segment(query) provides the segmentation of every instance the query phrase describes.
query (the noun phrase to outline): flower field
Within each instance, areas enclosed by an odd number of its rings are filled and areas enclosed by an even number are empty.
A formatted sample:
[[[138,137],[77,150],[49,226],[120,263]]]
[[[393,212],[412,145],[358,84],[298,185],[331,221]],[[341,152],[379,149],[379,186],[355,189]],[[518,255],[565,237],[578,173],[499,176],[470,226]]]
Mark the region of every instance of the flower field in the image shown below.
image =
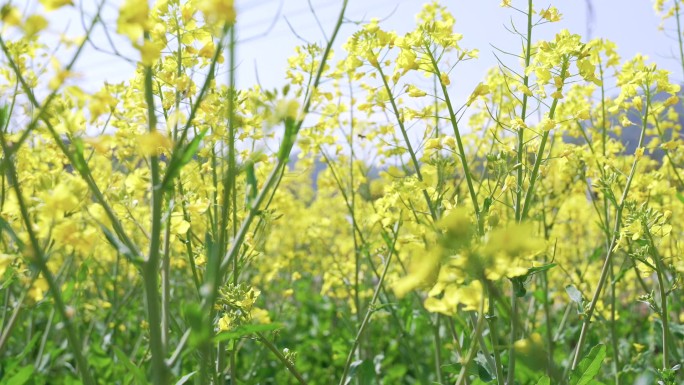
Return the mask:
[[[81,7],[86,0],[38,0],[29,2],[3,1],[0,17],[0,384],[299,384],[684,385],[684,292],[684,161],[679,74],[672,74],[644,56],[620,58],[615,43],[557,28],[563,7],[520,0],[503,0],[499,11],[512,20],[500,33],[513,34],[520,44],[509,47],[466,47],[453,14],[437,2],[426,3],[407,34],[392,32],[376,17],[357,24],[351,36],[339,32],[347,23],[347,0],[339,0],[337,22],[322,26],[327,40],[301,44],[287,61],[285,87],[240,87],[236,51],[240,41],[240,8],[231,0],[96,0],[94,12],[80,11],[85,36],[68,38],[51,28],[51,11]],[[98,84],[94,91],[80,87],[75,69],[86,50],[96,48],[127,59],[137,67],[127,82]],[[499,61],[459,103],[458,65],[477,60],[482,50],[493,51]],[[654,8],[674,38],[673,51],[684,68],[680,0],[656,0]],[[101,31],[124,38],[128,47],[97,46],[91,36]],[[537,39],[540,30],[555,37]]]

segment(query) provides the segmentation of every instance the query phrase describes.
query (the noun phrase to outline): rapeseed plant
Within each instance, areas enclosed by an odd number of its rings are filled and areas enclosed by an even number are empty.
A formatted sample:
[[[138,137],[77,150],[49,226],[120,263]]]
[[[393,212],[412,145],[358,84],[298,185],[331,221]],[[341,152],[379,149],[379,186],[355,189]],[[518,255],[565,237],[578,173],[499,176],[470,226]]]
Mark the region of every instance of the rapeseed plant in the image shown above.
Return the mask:
[[[622,60],[614,43],[554,29],[563,9],[526,1],[503,1],[501,11],[514,15],[514,31],[522,40],[520,53],[496,47],[498,62],[472,90],[462,90],[455,67],[483,55],[478,48],[466,48],[455,16],[437,2],[427,3],[417,16],[415,28],[403,34],[386,29],[379,18],[361,24],[336,53],[332,50],[346,16],[345,0],[327,41],[299,46],[287,62],[286,87],[238,89],[236,57],[241,9],[231,0],[121,1],[111,26],[105,16],[113,4],[98,0],[93,15],[82,14],[85,38],[62,37],[65,49],[57,58],[44,40],[52,33],[49,12],[81,4],[70,0],[39,0],[40,6],[23,8],[10,1],[0,9],[0,90],[4,96],[0,110],[0,277],[0,378],[3,383],[195,383],[406,384],[411,383],[504,384],[682,383],[682,223],[684,212],[679,84],[644,55]],[[132,50],[135,70],[129,80],[87,91],[78,85],[75,67],[99,27],[123,37]],[[679,0],[654,2],[663,22],[679,24]],[[541,27],[556,32],[550,40],[535,39]],[[123,49],[113,44],[108,49],[120,56]],[[456,89],[467,95],[458,106]]]

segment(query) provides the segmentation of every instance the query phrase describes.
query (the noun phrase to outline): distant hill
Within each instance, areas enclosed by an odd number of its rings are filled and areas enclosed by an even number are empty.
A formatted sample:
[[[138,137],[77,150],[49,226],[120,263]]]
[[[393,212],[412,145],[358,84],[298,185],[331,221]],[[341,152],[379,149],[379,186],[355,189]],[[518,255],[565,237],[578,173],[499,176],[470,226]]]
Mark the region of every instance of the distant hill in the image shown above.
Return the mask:
[[[625,153],[630,154],[634,153],[639,142],[640,128],[641,127],[633,126],[622,130],[622,136],[619,138],[614,132],[610,132],[609,136],[615,139],[619,139],[625,147]],[[679,116],[679,120],[680,130],[684,125],[684,105],[682,104],[684,101],[684,93],[679,93],[680,102],[674,106],[675,110]],[[658,148],[651,153],[646,154],[660,163],[665,155],[663,150]],[[581,138],[574,138],[565,136],[564,141],[568,143],[583,144],[585,139]],[[641,118],[636,112],[630,112],[627,117],[634,122],[639,122]],[[670,96],[665,93],[659,93],[654,98],[655,101],[664,101]],[[655,137],[647,135],[644,140],[644,147]],[[666,132],[666,137],[670,138],[673,132]]]

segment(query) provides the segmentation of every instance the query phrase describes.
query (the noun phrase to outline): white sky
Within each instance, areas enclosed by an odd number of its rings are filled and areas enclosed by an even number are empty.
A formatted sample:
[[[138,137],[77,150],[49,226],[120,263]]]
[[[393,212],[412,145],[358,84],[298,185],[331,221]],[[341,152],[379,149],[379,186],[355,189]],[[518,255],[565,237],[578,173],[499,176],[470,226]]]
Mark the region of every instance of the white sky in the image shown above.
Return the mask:
[[[238,46],[238,82],[241,87],[248,87],[256,83],[257,76],[263,87],[271,89],[284,86],[287,58],[301,42],[290,30],[285,20],[287,18],[300,35],[311,41],[323,42],[323,37],[306,0],[236,0],[240,11],[238,15],[239,38],[248,40]],[[673,71],[673,78],[680,82],[683,77],[681,67],[675,57],[677,50],[673,32],[658,31],[659,18],[654,14],[651,0],[592,0],[594,15],[592,25],[592,37],[602,37],[616,42],[623,61],[638,53],[646,54],[661,67]],[[497,64],[490,44],[518,53],[520,45],[519,40],[504,29],[512,16],[519,27],[524,26],[525,21],[516,11],[498,6],[501,0],[441,0],[456,17],[456,32],[464,34],[461,47],[481,49],[480,59],[460,64],[451,76],[452,82],[450,89],[457,101],[464,101],[488,69]],[[415,26],[415,16],[425,1],[419,0],[349,0],[347,19],[351,21],[366,21],[373,17],[384,18],[383,28],[403,33]],[[77,66],[77,71],[82,73],[78,83],[89,91],[97,90],[104,81],[119,82],[128,79],[135,66],[116,57],[88,49]],[[562,22],[543,25],[536,30],[535,38],[550,38],[562,27],[586,37],[588,13],[585,0],[556,0],[551,3],[558,7],[563,16]],[[76,36],[83,32],[77,8],[70,8],[49,14],[52,34],[67,31],[67,35]],[[310,0],[327,34],[331,31],[342,0]],[[110,0],[102,16],[114,35],[120,0]],[[341,45],[358,26],[347,23],[340,32],[336,49],[337,57],[342,55]],[[113,36],[117,48],[135,58],[125,38]],[[37,0],[13,0],[13,4],[33,9],[38,9]],[[83,4],[86,9],[92,10],[97,0],[75,0],[75,4]],[[93,37],[105,47],[106,37],[100,27]],[[513,4],[523,9],[528,1],[513,0]],[[546,8],[549,2],[538,2],[537,8]]]

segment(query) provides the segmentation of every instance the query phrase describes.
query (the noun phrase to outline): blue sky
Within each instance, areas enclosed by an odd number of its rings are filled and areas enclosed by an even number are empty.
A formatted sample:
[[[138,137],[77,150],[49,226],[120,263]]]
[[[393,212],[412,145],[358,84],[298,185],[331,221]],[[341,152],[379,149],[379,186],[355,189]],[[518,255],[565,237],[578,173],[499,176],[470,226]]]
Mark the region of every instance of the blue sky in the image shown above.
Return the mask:
[[[293,54],[295,45],[303,44],[287,26],[286,17],[299,35],[313,42],[323,42],[324,38],[306,0],[238,0],[238,29],[241,42],[238,51],[238,79],[240,87],[249,87],[259,81],[266,88],[283,87],[287,57]],[[672,70],[674,80],[681,81],[683,77],[681,67],[675,56],[677,49],[673,31],[658,31],[659,19],[652,9],[652,0],[593,0],[593,18],[589,21],[585,0],[556,0],[551,3],[538,1],[536,8],[544,8],[551,4],[555,5],[563,15],[562,22],[543,25],[535,31],[535,39],[550,39],[561,27],[586,36],[591,21],[591,37],[602,37],[616,42],[623,61],[638,53],[646,54],[661,67]],[[460,64],[452,75],[451,91],[457,99],[465,100],[477,83],[481,81],[487,69],[496,65],[492,45],[519,53],[520,41],[505,30],[505,25],[510,23],[511,17],[521,27],[525,21],[516,11],[498,6],[501,0],[441,0],[456,17],[456,32],[464,34],[461,46],[469,48],[478,48],[481,52],[480,59]],[[366,21],[373,17],[384,19],[383,28],[403,33],[414,27],[416,15],[424,2],[420,0],[349,0],[347,19],[353,22]],[[118,58],[89,49],[76,69],[83,74],[78,83],[88,90],[97,90],[103,81],[117,82],[130,78],[134,66]],[[67,31],[71,35],[77,35],[82,29],[76,8],[51,13],[51,32]],[[326,33],[331,30],[342,0],[310,0]],[[111,0],[103,16],[111,30],[115,30],[118,0]],[[336,47],[338,57],[342,55],[341,45],[358,26],[350,23],[342,27]],[[118,48],[134,57],[125,39],[113,37]],[[96,33],[95,40],[104,43],[107,39],[100,28]],[[513,0],[513,4],[523,8],[527,2],[523,0]],[[83,0],[86,6],[91,6],[96,0]]]

